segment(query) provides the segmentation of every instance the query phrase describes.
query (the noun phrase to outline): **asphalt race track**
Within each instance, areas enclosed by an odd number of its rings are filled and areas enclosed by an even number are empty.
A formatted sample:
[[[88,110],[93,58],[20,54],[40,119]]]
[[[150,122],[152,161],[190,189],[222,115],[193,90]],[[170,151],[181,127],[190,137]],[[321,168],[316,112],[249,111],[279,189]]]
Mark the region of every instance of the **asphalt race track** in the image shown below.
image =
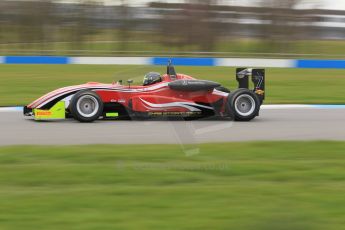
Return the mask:
[[[192,144],[206,142],[216,142],[262,140],[345,140],[345,109],[323,108],[300,108],[295,108],[276,109],[270,108],[262,109],[260,116],[250,122],[214,121],[206,120],[194,121],[99,121],[92,123],[80,123],[73,120],[38,122],[32,120],[24,117],[20,111],[5,111],[0,112],[0,126],[1,132],[0,145],[49,144],[57,145],[84,144],[163,144],[167,143],[174,144]]]

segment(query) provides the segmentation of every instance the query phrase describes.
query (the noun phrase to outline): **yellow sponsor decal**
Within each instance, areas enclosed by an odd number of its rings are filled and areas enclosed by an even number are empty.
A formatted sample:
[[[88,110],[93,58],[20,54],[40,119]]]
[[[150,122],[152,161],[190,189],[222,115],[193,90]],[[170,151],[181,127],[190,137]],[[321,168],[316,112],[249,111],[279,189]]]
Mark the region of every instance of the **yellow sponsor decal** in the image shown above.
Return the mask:
[[[197,112],[199,111],[193,112],[174,112],[170,111],[172,112],[165,111],[167,112],[149,112],[148,115],[151,116],[188,116],[199,115],[203,113],[201,112]]]
[[[36,114],[36,116],[51,116],[52,114],[52,112],[48,111],[37,111]]]
[[[106,117],[117,117],[120,115],[116,112],[108,112],[110,113],[106,113]]]
[[[255,93],[259,95],[264,95],[264,91],[262,90],[256,90]]]

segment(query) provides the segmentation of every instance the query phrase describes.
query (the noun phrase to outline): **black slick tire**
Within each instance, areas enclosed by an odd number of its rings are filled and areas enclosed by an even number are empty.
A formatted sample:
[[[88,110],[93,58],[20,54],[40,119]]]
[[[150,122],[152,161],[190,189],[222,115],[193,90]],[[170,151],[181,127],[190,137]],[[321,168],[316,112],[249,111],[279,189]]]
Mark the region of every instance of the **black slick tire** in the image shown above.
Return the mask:
[[[249,121],[256,117],[259,113],[261,103],[257,95],[252,91],[248,89],[242,88],[236,90],[229,94],[227,104],[228,113],[234,120],[239,121]]]
[[[73,96],[70,103],[69,108],[73,118],[81,122],[92,122],[96,120],[102,115],[103,111],[103,103],[98,94],[94,92],[89,90],[84,90],[86,91],[80,91]]]

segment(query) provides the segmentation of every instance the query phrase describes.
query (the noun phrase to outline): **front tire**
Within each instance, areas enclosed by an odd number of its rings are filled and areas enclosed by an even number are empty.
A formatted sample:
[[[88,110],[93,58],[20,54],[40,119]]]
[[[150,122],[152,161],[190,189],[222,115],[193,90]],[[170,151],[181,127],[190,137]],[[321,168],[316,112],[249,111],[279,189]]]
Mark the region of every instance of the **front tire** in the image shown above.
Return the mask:
[[[88,91],[81,91],[77,93],[72,97],[70,105],[70,109],[71,113],[75,119],[81,122],[92,122],[96,120],[102,115],[103,109],[103,103],[99,96],[95,92],[87,90]]]
[[[260,107],[260,101],[256,94],[250,90],[243,88],[236,90],[229,95],[228,100],[228,104],[229,114],[234,117],[234,120],[239,121],[249,121],[256,117],[259,113]]]

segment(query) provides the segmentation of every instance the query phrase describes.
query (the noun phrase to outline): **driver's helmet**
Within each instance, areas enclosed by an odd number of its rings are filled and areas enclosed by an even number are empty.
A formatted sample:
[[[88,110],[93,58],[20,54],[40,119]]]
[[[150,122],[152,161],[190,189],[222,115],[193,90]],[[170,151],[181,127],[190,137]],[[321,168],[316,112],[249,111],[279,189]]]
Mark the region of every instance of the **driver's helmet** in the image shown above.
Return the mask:
[[[160,73],[156,72],[151,72],[147,73],[144,77],[143,84],[143,86],[145,86],[157,83],[162,81],[162,79]]]

